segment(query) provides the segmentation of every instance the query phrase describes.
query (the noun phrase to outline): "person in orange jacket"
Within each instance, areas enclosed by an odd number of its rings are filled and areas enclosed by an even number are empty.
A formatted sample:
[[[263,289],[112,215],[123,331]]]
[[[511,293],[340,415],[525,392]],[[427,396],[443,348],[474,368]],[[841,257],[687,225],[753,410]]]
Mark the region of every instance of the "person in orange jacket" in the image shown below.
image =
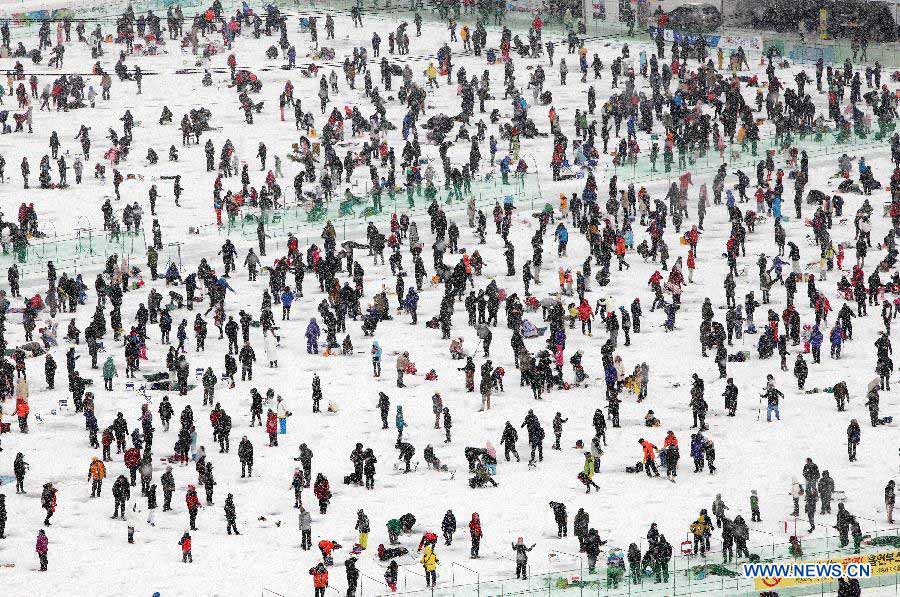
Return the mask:
[[[674,482],[674,479],[677,475],[677,462],[680,455],[678,445],[678,441],[673,431],[669,430],[664,441],[665,461],[667,476],[669,480]]]
[[[18,418],[19,426],[21,433],[28,433],[28,417],[30,410],[29,404],[25,398],[20,396],[16,400],[16,413]]]
[[[309,574],[313,576],[314,589],[315,593],[315,597],[324,597],[326,588],[328,587],[328,572],[324,564],[320,562],[314,567],[309,570]]]
[[[650,442],[642,438],[637,442],[641,445],[643,452],[644,469],[648,477],[651,476],[651,471],[654,476],[660,476],[655,462],[655,454],[656,446]]]
[[[324,564],[330,567],[333,563],[333,551],[342,547],[339,543],[327,539],[323,539],[318,544],[318,546],[322,555]]]
[[[615,242],[615,251],[618,261],[618,270],[622,271],[623,265],[626,269],[630,269],[630,265],[625,260],[626,251],[627,249],[624,234],[617,234]]]
[[[106,476],[106,469],[104,463],[96,457],[93,457],[89,470],[88,480],[92,481],[92,489],[91,498],[98,497],[101,495],[102,481]]]

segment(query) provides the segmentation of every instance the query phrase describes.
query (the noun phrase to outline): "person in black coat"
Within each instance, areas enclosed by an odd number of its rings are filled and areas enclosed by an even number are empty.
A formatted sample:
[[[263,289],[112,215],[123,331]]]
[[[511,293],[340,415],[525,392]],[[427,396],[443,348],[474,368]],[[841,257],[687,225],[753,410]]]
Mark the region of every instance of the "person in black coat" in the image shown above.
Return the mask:
[[[859,597],[861,594],[861,588],[858,580],[854,578],[846,579],[842,577],[838,579],[838,597]]]
[[[357,557],[350,557],[345,562],[345,568],[348,587],[346,597],[355,597],[359,576],[359,572],[356,566]]]
[[[125,509],[127,500],[130,499],[130,487],[127,479],[124,475],[120,475],[114,483],[112,489],[115,507],[113,518],[121,517],[121,519],[125,520]]]
[[[172,473],[172,467],[168,466],[165,473],[160,478],[164,495],[163,511],[171,511],[171,502],[175,487],[174,475]],[[150,492],[155,502],[155,491],[152,486]]]
[[[238,447],[238,454],[241,465],[242,473],[241,477],[244,478],[248,473],[251,478],[252,477],[253,455],[253,446],[246,436],[243,436]]]
[[[45,376],[48,387],[48,389],[53,390],[55,382],[55,376],[57,365],[51,354],[47,353],[44,366],[45,372]]]
[[[452,543],[453,535],[456,530],[457,522],[452,510],[448,510],[443,518],[441,526],[442,531],[445,541],[445,545],[450,546]]]
[[[233,530],[234,534],[239,535],[236,525],[236,510],[233,497],[233,494],[229,493],[226,498],[224,506],[224,511],[227,524],[227,534],[231,535]]]
[[[554,514],[554,518],[558,528],[558,538],[567,537],[567,513],[565,504],[552,501],[549,504]]]

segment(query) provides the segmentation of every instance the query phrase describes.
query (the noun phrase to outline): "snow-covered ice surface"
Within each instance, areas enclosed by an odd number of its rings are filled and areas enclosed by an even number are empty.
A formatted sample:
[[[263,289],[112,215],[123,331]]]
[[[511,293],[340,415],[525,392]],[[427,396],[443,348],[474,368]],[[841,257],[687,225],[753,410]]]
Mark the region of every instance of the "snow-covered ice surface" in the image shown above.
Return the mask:
[[[698,336],[700,305],[706,296],[723,306],[724,248],[729,229],[725,207],[711,205],[700,244],[694,283],[685,287],[675,332],[665,333],[662,313],[648,311],[653,298],[646,281],[658,266],[629,252],[630,271],[612,271],[608,287],[592,285],[591,304],[604,295],[614,307],[640,296],[646,316],[630,347],[618,346],[627,373],[644,360],[650,369],[649,399],[643,404],[626,395],[621,406],[621,429],[610,429],[596,492],[586,496],[576,476],[583,468],[582,451],[572,447],[577,439],[591,440],[593,410],[605,405],[599,349],[607,338],[598,319],[592,338],[570,329],[565,356],[583,349],[589,386],[550,393],[539,403],[518,382],[502,312],[490,352],[494,363],[507,369],[506,392],[494,396],[491,411],[480,413],[477,394],[469,394],[439,332],[423,326],[438,311],[442,291],[436,286],[421,293],[419,325],[413,328],[405,314],[379,325],[376,335],[385,352],[383,377],[375,379],[359,322],[347,322],[357,353],[350,357],[306,355],[304,330],[323,297],[311,275],[289,321],[280,323],[280,368],[267,368],[259,328],[250,334],[258,356],[254,380],[216,388],[216,398],[233,418],[231,453],[218,454],[199,388],[185,398],[169,393],[177,414],[170,433],[155,424],[154,482],[158,484],[176,437],[178,412],[189,403],[217,478],[215,505],[201,509],[193,539],[194,564],[182,565],[177,541],[187,527],[184,490],[197,479],[194,467],[174,467],[177,486],[172,513],[157,511],[155,528],[146,525],[146,501],[135,489],[126,522],[110,519],[112,481],[127,469],[115,453],[102,499],[91,499],[87,473],[91,455],[81,414],[51,412],[65,392],[65,345],[53,350],[59,366],[56,391],[46,390],[42,358],[29,360],[31,434],[17,432],[11,399],[2,408],[14,431],[1,437],[0,474],[11,475],[13,456],[21,451],[30,465],[24,496],[3,481],[9,519],[0,549],[4,595],[50,594],[62,586],[72,595],[250,595],[267,588],[285,595],[313,593],[308,569],[319,560],[318,551],[302,551],[290,486],[300,442],[314,450],[313,472],[327,475],[334,495],[327,515],[320,515],[310,490],[302,498],[313,513],[313,544],[326,537],[343,544],[330,575],[333,588],[345,590],[342,562],[355,540],[356,511],[363,508],[373,524],[368,550],[358,558],[361,572],[380,581],[384,571],[373,550],[387,541],[385,521],[411,511],[417,518],[416,532],[401,539],[413,553],[423,530],[438,531],[444,513],[452,508],[460,527],[452,547],[438,546],[440,584],[474,582],[476,571],[482,581],[513,576],[515,538],[536,544],[529,563],[533,574],[579,566],[572,556],[549,557],[554,550],[578,553],[576,538],[557,539],[549,501],[564,501],[571,517],[583,506],[604,540],[623,548],[643,537],[654,520],[677,552],[691,522],[720,492],[731,514],[749,518],[749,491],[759,491],[763,523],[753,523],[750,546],[786,542],[790,484],[809,456],[830,473],[866,532],[886,529],[882,488],[897,470],[896,427],[869,428],[864,391],[874,375],[874,340],[882,327],[877,306],[854,324],[854,340],[845,344],[842,358],[810,366],[808,389],[847,380],[851,396],[848,412],[838,413],[830,393],[803,394],[775,358],[760,362],[749,335],[731,349],[752,351],[750,361],[727,366],[740,390],[737,418],[726,418],[715,363],[701,357]],[[145,70],[142,96],[131,82],[114,81],[111,100],[71,113],[34,111],[34,133],[0,136],[7,178],[0,195],[6,219],[14,218],[20,202],[34,203],[43,230],[65,236],[84,226],[102,229],[101,202],[112,193],[110,170],[104,183],[93,178],[93,166],[107,148],[106,133],[129,108],[137,121],[131,157],[118,168],[136,178],[122,183],[123,200],[140,202],[149,226],[148,187],[157,183],[164,244],[178,241],[185,268],[195,268],[202,256],[221,269],[217,252],[227,233],[215,229],[210,197],[215,174],[205,171],[202,145],[181,146],[178,122],[190,108],[210,108],[216,154],[230,138],[258,188],[264,180],[254,155],[260,140],[283,159],[282,189],[289,199],[298,165],[284,158],[298,138],[290,108],[280,122],[277,97],[288,79],[321,130],[317,79],[306,79],[264,55],[277,38],[241,38],[234,47],[238,62],[259,74],[265,109],[247,126],[228,81],[225,52],[212,57],[214,86],[202,87],[200,73],[178,74],[197,60],[169,41],[162,56],[128,57],[126,64]],[[556,411],[567,417],[561,452],[546,448],[543,462],[529,469],[525,431],[520,430],[521,463],[498,463],[497,488],[469,489],[463,448],[498,442],[507,419],[517,427],[532,408],[549,435]],[[94,146],[83,184],[62,190],[36,190],[37,165],[56,129],[71,162],[81,149],[73,137],[83,123],[90,127]],[[121,411],[134,427],[144,398],[125,389],[123,348],[107,334],[106,345],[119,370],[112,394],[100,390],[99,371],[89,371],[85,344],[77,347],[80,371],[94,379],[96,413],[102,429]],[[690,375],[695,372],[706,380],[710,431],[717,450],[717,474],[690,472]],[[677,484],[624,472],[640,458],[640,437],[661,445],[668,428],[681,440],[682,458]],[[262,428],[249,428],[249,390],[273,388],[294,412],[278,448],[269,448]],[[572,139],[575,108],[584,106],[587,85],[579,82],[577,59],[558,43],[556,56],[569,62],[569,85],[560,88],[557,69],[542,59],[564,132]],[[320,44],[336,47],[338,58],[321,71],[328,74],[354,46],[369,46],[373,30],[381,32],[383,53],[394,19],[366,16],[364,28],[353,28],[347,14],[336,14],[337,40],[327,43],[320,19]],[[587,254],[587,241],[572,228],[567,258],[557,258],[551,234],[545,240],[543,283],[532,288],[539,298],[557,290],[557,267],[579,268]],[[522,155],[540,168],[544,200],[558,206],[559,193],[580,192],[583,181],[550,182],[550,139],[522,140]],[[50,572],[38,575],[33,543],[41,524],[40,487],[49,480],[59,489],[58,508],[48,533]],[[736,296],[758,289],[755,261],[759,253],[775,254],[771,218],[749,236]],[[521,276],[506,278],[502,242],[488,223],[488,244],[478,248],[487,262],[478,289],[494,279],[509,293],[521,290]],[[446,25],[427,21],[406,58],[419,82],[436,48],[448,38]],[[374,450],[378,460],[375,491],[340,483],[352,469],[347,457],[357,441]],[[419,469],[406,475],[395,472],[393,405],[402,405]],[[502,97],[503,65],[490,65],[453,44],[455,66],[465,66],[470,77],[488,69],[496,101],[487,102],[508,117],[511,107]],[[257,316],[266,278],[250,283],[243,267],[229,281],[237,292],[226,297],[229,315],[244,309]],[[527,204],[516,213],[510,237],[517,248],[516,271],[528,257],[536,223]],[[602,81],[589,77],[601,106],[610,92],[609,62],[621,51],[621,41],[587,40],[589,57],[598,52],[607,66]],[[758,419],[759,395],[770,372],[785,395],[779,423]],[[223,370],[224,346],[211,326],[206,352],[195,354],[192,335],[188,342],[190,367]],[[831,235],[848,246],[846,265],[853,263],[853,217],[863,197],[846,194],[845,220],[836,221]],[[810,160],[811,188],[834,193],[837,154]],[[392,290],[394,278],[362,251],[357,253],[366,273],[364,307],[383,284]],[[442,78],[439,90],[429,92],[426,115],[458,112],[456,90]],[[452,444],[433,425],[431,395],[439,390],[454,419]],[[484,535],[480,560],[469,560],[466,523],[475,510],[481,515]],[[351,91],[341,73],[338,107],[357,105],[367,117],[373,110],[362,94],[362,76]],[[393,384],[396,352],[408,351],[420,371],[400,390]],[[164,370],[166,352],[155,326],[150,326],[149,359],[141,363],[142,372]],[[817,258],[803,223],[791,217],[784,229],[801,248],[803,264]],[[240,479],[236,447],[243,434],[254,442],[254,478]],[[65,71],[88,72],[92,63],[87,45],[67,44]],[[337,413],[311,414],[310,386],[314,372],[321,376],[325,403],[335,403]],[[845,428],[852,417],[863,426],[858,463],[847,463]],[[889,147],[865,150],[877,178],[886,183],[891,171]],[[452,330],[472,353],[479,341],[458,304]],[[222,506],[226,493],[234,493],[241,537],[226,536]],[[425,588],[420,566],[409,558],[401,569],[400,590]],[[123,309],[126,329],[152,286],[147,275],[144,288],[126,294]],[[429,442],[455,475],[426,470],[420,454]],[[888,192],[874,192],[873,243],[890,227],[880,208]],[[447,213],[461,228],[461,247],[477,246],[460,203]],[[311,45],[292,14],[288,28],[302,65]],[[380,390],[392,397],[391,430],[382,431],[376,404]],[[46,290],[43,269],[25,277],[23,296]],[[180,174],[185,191],[180,207],[173,206],[171,181],[159,177]],[[7,319],[7,340],[11,346],[25,339],[16,315]],[[32,189],[23,191],[18,166],[24,154],[32,164]],[[75,317],[82,330],[94,312],[93,289]],[[837,311],[836,271],[819,284]],[[537,60],[516,58],[518,84],[523,85]],[[542,131],[548,130],[548,107],[531,106],[530,115]],[[673,259],[687,254],[670,225],[666,235]],[[317,226],[298,232],[301,250],[320,240]],[[814,318],[801,285],[796,301],[804,324]],[[898,402],[894,392],[881,393],[881,413],[893,415]],[[834,536],[833,516],[824,516],[812,537]],[[25,71],[41,74],[39,88],[52,81],[53,69],[28,64]],[[256,235],[230,234],[242,258]],[[700,182],[712,183],[709,172],[695,178],[689,197],[692,217]],[[608,156],[597,173],[600,198],[606,200]],[[111,72],[120,48],[105,43],[104,69]],[[461,142],[450,150],[455,164],[467,161],[469,144]],[[284,237],[269,240],[268,262],[285,251]],[[668,180],[644,183],[652,198],[664,196]],[[642,425],[646,409],[653,409],[663,425],[650,430]],[[78,269],[90,286],[101,265],[93,263]],[[388,116],[398,126],[405,110],[390,99]],[[433,243],[425,217],[416,218],[426,247]],[[163,104],[174,112],[174,124],[157,125]],[[398,129],[387,136],[399,157],[403,144]],[[772,307],[781,313],[785,291],[775,287]],[[161,156],[155,167],[143,160],[149,146]],[[870,269],[885,253],[873,249],[866,262]],[[490,27],[488,46],[497,47],[500,30]],[[439,171],[436,146],[422,146]],[[173,143],[181,154],[176,164],[165,157]],[[135,545],[126,543],[126,526],[136,526]],[[361,187],[369,176],[362,167],[353,175]],[[60,337],[73,315],[59,314]],[[365,592],[387,590],[365,578]],[[230,178],[224,188],[239,191],[239,178]],[[631,41],[631,61],[645,45]],[[543,340],[527,340],[530,351],[543,348]],[[151,393],[153,418],[162,393]],[[648,235],[635,224],[635,245]],[[24,41],[29,49],[37,43],[33,29]],[[825,96],[813,94],[819,110],[825,110]],[[429,368],[437,371],[438,381],[423,380]],[[12,69],[14,59],[1,59],[0,70]],[[199,236],[187,235],[189,226],[204,226]],[[179,310],[174,322],[195,316]],[[146,263],[137,250],[133,264]],[[758,56],[750,59],[762,76]],[[525,316],[539,325],[539,313]]]

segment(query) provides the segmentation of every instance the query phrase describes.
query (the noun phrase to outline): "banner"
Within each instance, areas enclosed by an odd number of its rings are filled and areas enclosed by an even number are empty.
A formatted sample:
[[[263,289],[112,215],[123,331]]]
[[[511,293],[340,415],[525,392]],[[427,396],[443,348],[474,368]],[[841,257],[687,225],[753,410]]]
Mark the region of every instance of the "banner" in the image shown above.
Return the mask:
[[[813,564],[838,563],[844,566],[853,563],[870,565],[871,576],[882,576],[900,573],[900,549],[869,554],[859,554],[824,560],[794,562],[800,564]],[[790,587],[815,585],[834,581],[834,579],[823,577],[819,578],[758,578],[754,579],[755,590],[760,591],[778,590]]]
[[[515,12],[536,13],[541,12],[541,10],[545,8],[542,0],[506,0],[506,8],[508,12]]]
[[[713,34],[706,34],[701,36],[703,37],[707,47],[715,49],[720,47],[724,50],[735,50],[739,47],[743,47],[745,52],[754,51],[763,51],[763,41],[761,36],[747,35],[739,35],[727,34],[723,35]],[[700,35],[696,34],[686,34],[670,29],[663,29],[663,37],[666,42],[672,42],[677,40],[680,43],[684,40],[691,44],[695,43],[699,39]],[[651,25],[648,29],[651,36],[655,39],[660,28]]]
[[[690,44],[694,43],[702,36],[695,34],[686,34],[670,29],[663,29],[663,39],[667,42],[679,41],[679,44],[686,40]],[[707,47],[714,48],[718,46],[720,37],[719,35],[703,35],[702,37],[705,39]],[[647,27],[652,38],[655,40],[658,34],[659,28],[655,26]]]
[[[763,52],[763,40],[761,36],[749,35],[737,35],[727,34],[720,37],[719,46],[724,49],[735,50],[739,47],[743,47],[745,52],[754,51]]]

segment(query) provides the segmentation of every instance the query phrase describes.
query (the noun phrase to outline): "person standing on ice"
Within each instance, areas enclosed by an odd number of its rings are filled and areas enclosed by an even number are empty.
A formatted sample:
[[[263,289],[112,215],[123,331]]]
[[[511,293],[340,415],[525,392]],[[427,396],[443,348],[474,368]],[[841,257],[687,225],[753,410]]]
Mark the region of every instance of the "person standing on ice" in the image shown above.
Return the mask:
[[[772,412],[780,422],[779,400],[784,397],[783,393],[774,387],[774,378],[770,373],[767,377],[767,385],[765,390],[761,397],[765,399],[767,404],[767,422],[771,422]]]
[[[423,555],[420,561],[424,568],[426,580],[426,586],[430,588],[436,587],[437,571],[439,560],[433,550],[433,546],[430,545],[425,546]]]
[[[192,554],[192,541],[189,532],[185,531],[178,543],[181,547],[182,553],[182,563],[193,563]]]
[[[242,375],[242,381],[252,380],[253,378],[252,364],[256,359],[255,353],[249,342],[245,342],[238,355],[241,363]]]
[[[324,563],[320,562],[308,571],[313,578],[314,593],[315,597],[324,597],[326,590],[328,587],[328,571]]]
[[[584,453],[585,459],[583,469],[579,476],[586,487],[586,493],[590,494],[591,487],[595,488],[598,492],[600,490],[599,486],[592,480],[595,473],[595,461],[593,456],[589,450]]]
[[[516,579],[527,580],[528,557],[528,553],[534,548],[536,544],[532,544],[530,547],[525,545],[522,537],[518,537],[516,542],[512,544],[512,550],[516,552]]]
[[[318,343],[321,332],[315,318],[311,318],[307,326],[305,334],[307,345],[306,349],[308,354],[318,354]]]
[[[118,518],[125,519],[126,500],[130,499],[130,488],[127,480],[124,475],[119,475],[112,488],[115,508],[112,518]]]
[[[48,547],[49,541],[43,529],[38,531],[35,550],[38,555],[40,566],[40,571],[48,571],[48,553],[49,549]]]
[[[644,469],[648,477],[653,476],[660,477],[655,461],[655,454],[656,446],[643,438],[641,438],[637,441],[642,448],[642,454]]]

